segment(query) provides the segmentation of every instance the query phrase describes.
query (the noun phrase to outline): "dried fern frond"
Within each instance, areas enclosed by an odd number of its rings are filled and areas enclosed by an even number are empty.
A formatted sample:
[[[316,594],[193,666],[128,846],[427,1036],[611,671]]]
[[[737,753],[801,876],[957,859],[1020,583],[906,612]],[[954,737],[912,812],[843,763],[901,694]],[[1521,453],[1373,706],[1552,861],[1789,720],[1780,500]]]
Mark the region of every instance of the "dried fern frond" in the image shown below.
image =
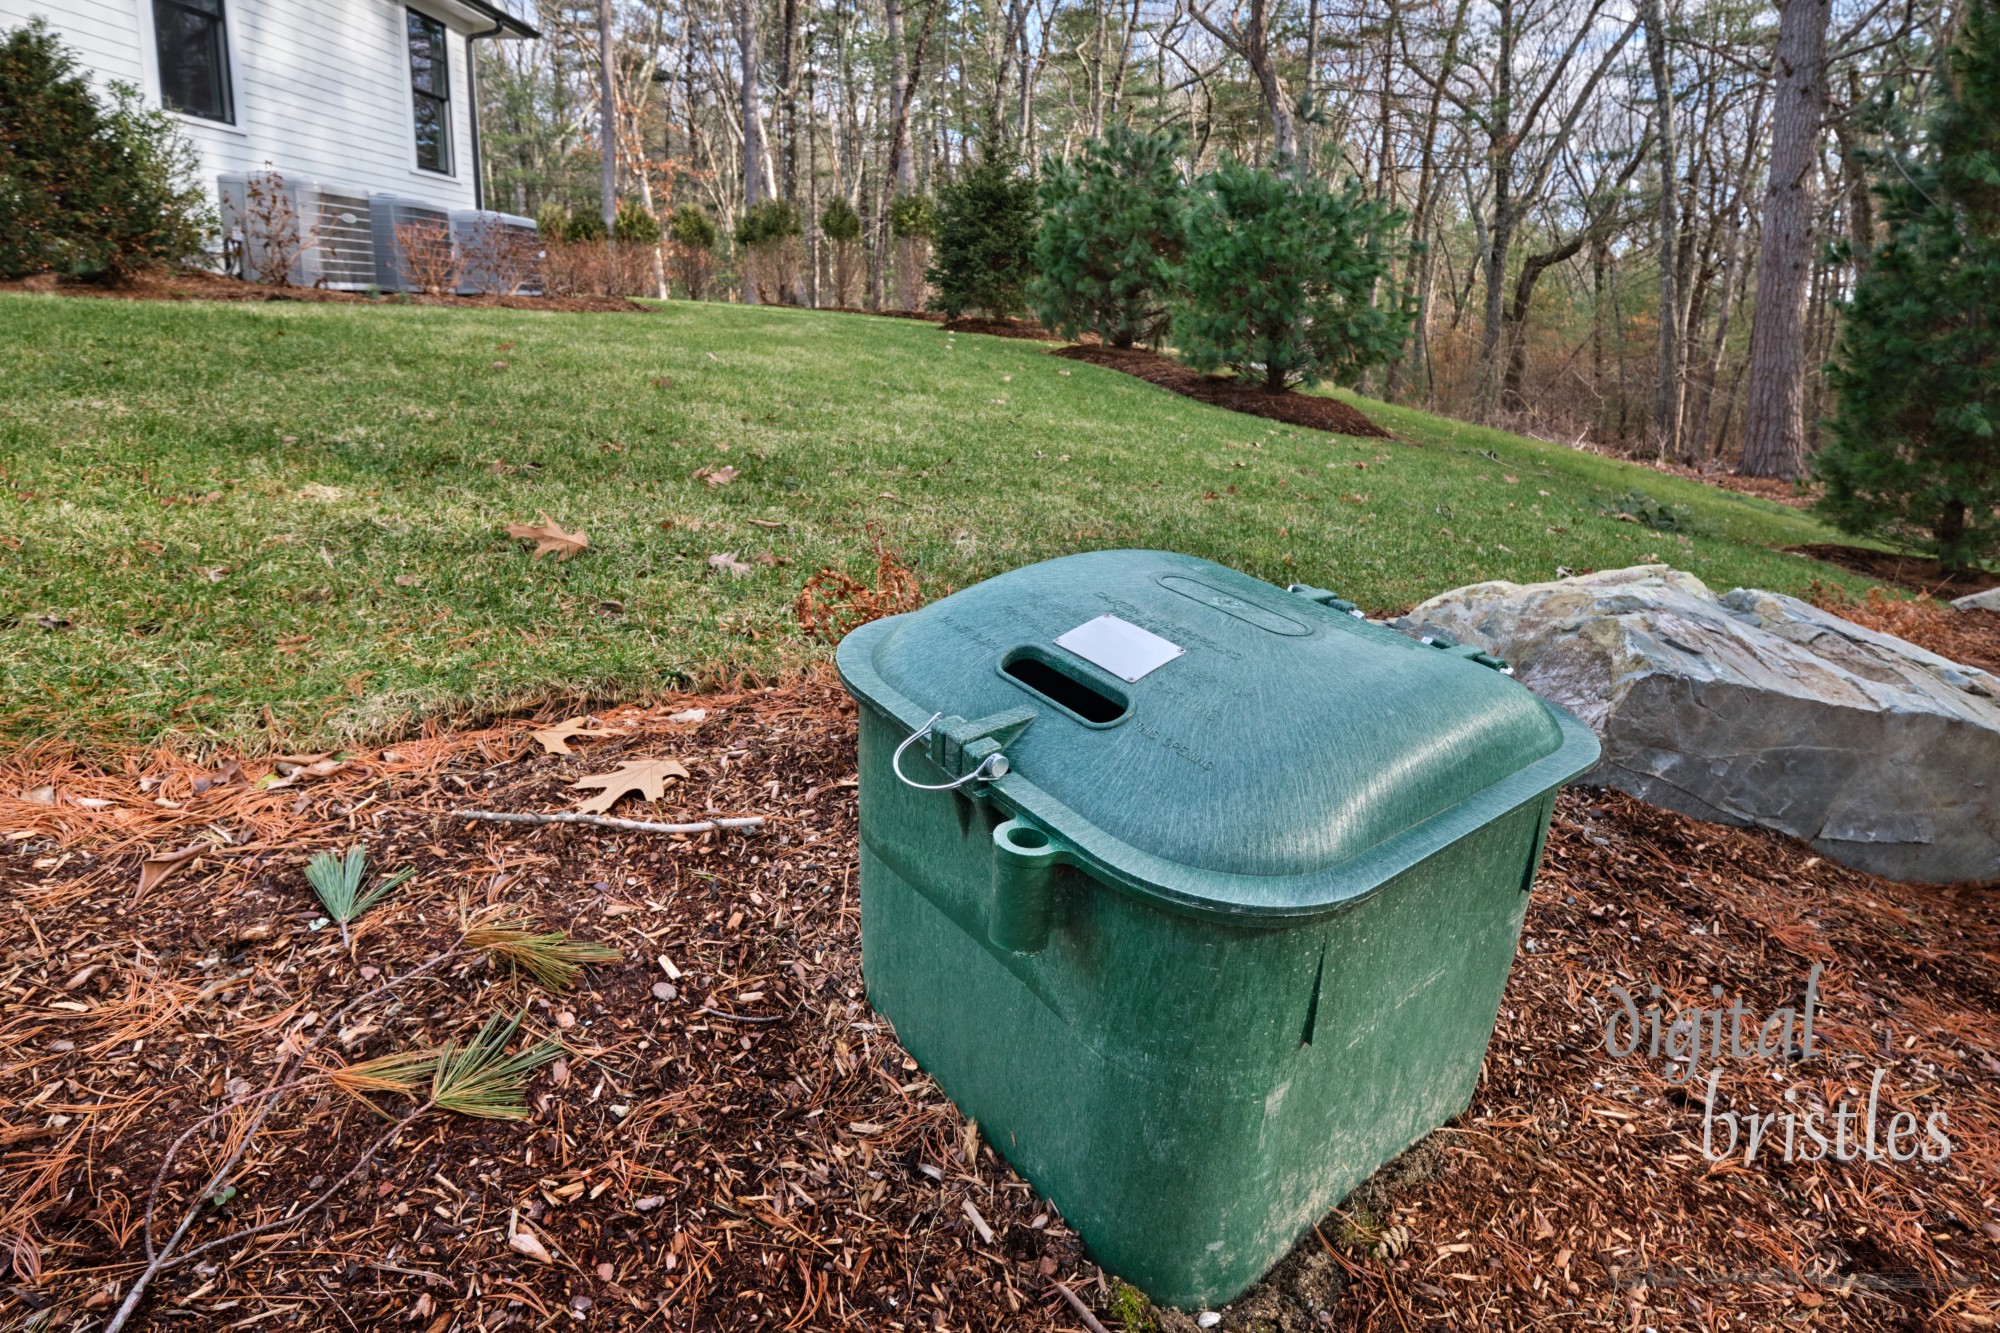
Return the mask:
[[[562,1047],[546,1041],[509,1055],[505,1048],[519,1028],[522,1019],[495,1015],[464,1046],[449,1042],[437,1050],[431,1078],[431,1101],[439,1108],[475,1118],[516,1120],[526,1118],[525,1087],[528,1074],[559,1057]]]
[[[562,931],[536,931],[531,922],[508,911],[476,920],[467,928],[464,943],[496,963],[503,961],[530,972],[542,985],[559,992],[569,987],[584,964],[617,960],[621,956],[616,949],[593,943],[573,940]]]
[[[390,1053],[329,1071],[327,1077],[340,1091],[359,1097],[369,1094],[390,1094],[417,1095],[433,1074],[438,1060],[437,1052],[430,1050],[413,1050]]]
[[[329,850],[316,853],[306,866],[306,877],[332,920],[340,925],[344,942],[349,942],[348,924],[410,877],[415,871],[406,868],[384,877],[364,893],[361,887],[365,876],[367,853],[365,845],[356,843],[343,857]]]

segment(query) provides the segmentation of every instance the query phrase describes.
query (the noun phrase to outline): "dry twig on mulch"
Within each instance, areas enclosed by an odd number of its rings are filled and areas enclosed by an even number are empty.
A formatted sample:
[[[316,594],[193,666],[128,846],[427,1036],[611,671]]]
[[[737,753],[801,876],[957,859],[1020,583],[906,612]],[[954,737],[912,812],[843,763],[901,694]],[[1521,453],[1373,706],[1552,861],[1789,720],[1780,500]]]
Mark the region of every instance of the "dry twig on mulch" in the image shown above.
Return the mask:
[[[491,1013],[526,1013],[524,1032],[566,1049],[528,1084],[526,1122],[419,1121],[319,1212],[287,1219],[286,1209],[337,1182],[389,1124],[349,1094],[303,1095],[275,1111],[227,1199],[202,1206],[187,1244],[275,1220],[271,1232],[161,1273],[143,1308],[159,1326],[449,1329],[563,1326],[694,1329],[1074,1329],[1082,1322],[1051,1282],[1061,1279],[1113,1330],[1123,1307],[1056,1216],[978,1140],[867,1006],[859,975],[852,705],[828,679],[609,713],[564,756],[540,753],[534,719],[299,765],[288,785],[260,790],[261,764],[210,771],[158,754],[100,774],[45,749],[0,771],[0,1123],[0,1324],[66,1328],[107,1315],[141,1266],[144,1197],[171,1139],[269,1079],[285,1033],[326,1031],[320,1049],[342,1066],[467,1036]],[[1832,865],[1792,839],[1695,823],[1612,794],[1564,795],[1492,1050],[1471,1109],[1379,1174],[1221,1320],[1227,1330],[1986,1328],[2000,1320],[1992,1274],[2000,1247],[2000,909],[1990,895],[1888,884]],[[1796,1000],[1812,965],[1822,964],[1817,1059],[1773,1068],[1733,1061],[1721,1086],[1732,1107],[1772,1110],[1789,1086],[1838,1102],[1884,1068],[1883,1113],[1946,1111],[1953,1151],[1948,1163],[1711,1162],[1702,1155],[1700,1089],[1604,1049],[1608,986],[1661,984],[1672,1008],[1710,999],[1715,984],[1759,1013]],[[764,812],[764,830],[682,837],[614,829],[467,824],[452,809],[551,810],[608,760],[673,756],[691,772],[655,807],[619,808],[669,823]],[[467,916],[498,907],[618,951],[557,994],[473,955],[453,955],[391,1007],[339,1006],[457,946]],[[416,876],[357,920],[350,954],[303,883],[307,855],[356,843]],[[159,1211],[177,1218],[243,1128],[235,1114],[193,1137]],[[139,894],[142,859],[192,844],[201,848]],[[1193,1318],[1154,1310],[1164,1333],[1185,1333]]]

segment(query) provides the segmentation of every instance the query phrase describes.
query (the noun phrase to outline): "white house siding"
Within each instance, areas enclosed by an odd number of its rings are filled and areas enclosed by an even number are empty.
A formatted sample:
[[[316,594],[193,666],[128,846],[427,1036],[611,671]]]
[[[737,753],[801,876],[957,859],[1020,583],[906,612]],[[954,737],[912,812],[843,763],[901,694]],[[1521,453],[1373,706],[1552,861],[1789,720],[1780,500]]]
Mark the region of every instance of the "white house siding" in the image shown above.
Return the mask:
[[[28,0],[0,0],[0,29],[10,30],[37,16],[44,17],[83,64],[101,82],[120,81],[145,89],[148,75],[136,22],[137,5],[151,0]]]
[[[465,20],[443,3],[414,5],[446,25],[452,125],[452,174],[417,169],[404,4],[381,0],[225,0],[235,125],[175,115],[201,154],[206,184],[213,194],[217,174],[277,169],[289,180],[315,180],[353,190],[390,193],[446,207],[474,206],[470,85]],[[157,106],[159,92],[150,0],[0,0],[0,27],[12,27],[40,14],[100,79],[132,82]]]

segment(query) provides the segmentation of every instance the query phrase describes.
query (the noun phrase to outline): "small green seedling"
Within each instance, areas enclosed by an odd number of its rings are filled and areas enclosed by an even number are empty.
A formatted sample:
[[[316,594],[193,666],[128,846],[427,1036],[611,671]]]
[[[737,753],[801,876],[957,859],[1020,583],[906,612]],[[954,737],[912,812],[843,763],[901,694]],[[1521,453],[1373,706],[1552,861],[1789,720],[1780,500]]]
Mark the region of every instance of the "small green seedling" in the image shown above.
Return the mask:
[[[329,917],[340,925],[344,944],[351,946],[348,924],[413,875],[413,869],[405,868],[380,879],[364,893],[362,887],[368,854],[364,845],[356,844],[343,857],[331,851],[316,852],[306,866],[306,877],[323,904]]]

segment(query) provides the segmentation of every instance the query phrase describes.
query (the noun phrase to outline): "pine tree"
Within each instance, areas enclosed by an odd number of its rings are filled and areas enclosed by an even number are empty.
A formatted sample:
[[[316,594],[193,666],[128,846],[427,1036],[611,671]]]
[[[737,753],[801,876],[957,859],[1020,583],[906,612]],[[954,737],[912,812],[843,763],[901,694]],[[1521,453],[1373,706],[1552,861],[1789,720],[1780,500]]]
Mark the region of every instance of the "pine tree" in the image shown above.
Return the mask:
[[[40,20],[0,34],[0,278],[54,270],[73,276],[116,281],[141,268],[196,258],[215,228],[197,177],[199,159],[165,112],[146,109],[133,88],[113,84],[108,99],[99,100],[72,55]]]
[[[615,216],[613,236],[618,242],[647,245],[659,243],[662,232],[658,219],[636,200],[620,201]]]
[[[670,243],[669,258],[674,277],[680,280],[686,299],[698,301],[702,299],[713,276],[718,229],[706,211],[696,204],[683,204],[671,217],[666,230]]]
[[[2000,439],[2000,155],[2000,1],[1971,0],[1958,43],[1948,55],[1941,96],[1912,161],[1893,165],[1878,190],[1889,231],[1847,308],[1836,361],[1827,374],[1838,401],[1828,444],[1814,462],[1825,489],[1819,510],[1846,532],[1883,537],[1931,554],[1950,571],[1964,571],[2000,551]]]
[[[847,306],[858,270],[859,244],[864,226],[859,214],[844,196],[835,194],[825,207],[820,218],[820,229],[831,250],[834,305]]]
[[[995,318],[1007,318],[1025,307],[1037,222],[1034,180],[1021,172],[1015,155],[991,146],[962,178],[942,188],[933,262],[926,275],[937,290],[936,303],[953,319],[970,310],[979,310]]]
[[[1175,162],[1184,142],[1178,130],[1150,133],[1115,126],[1103,139],[1088,143],[1080,163],[1071,165],[1050,157],[1044,160],[1039,191],[1043,217],[1034,252],[1036,276],[1030,287],[1036,313],[1045,327],[1071,339],[1087,329],[1115,347],[1157,343],[1167,329],[1168,300],[1186,239],[1187,193]]]
[[[1230,366],[1242,379],[1259,379],[1270,393],[1326,379],[1346,382],[1395,355],[1409,334],[1410,312],[1393,297],[1392,266],[1399,261],[1394,238],[1404,216],[1383,202],[1364,198],[1358,181],[1334,192],[1314,179],[1300,181],[1231,161],[1205,179],[1191,212],[1182,296],[1174,305],[1173,328],[1183,360],[1200,370]]]
[[[705,210],[695,203],[683,204],[672,216],[668,230],[669,237],[675,244],[704,251],[713,251],[718,239],[718,229]]]
[[[766,304],[795,303],[800,254],[801,221],[794,205],[788,200],[771,199],[751,204],[737,224],[735,239],[747,256],[756,283],[759,300]]]
[[[862,223],[858,213],[843,195],[835,195],[823,210],[820,221],[821,232],[828,241],[837,243],[858,241],[861,235]]]

